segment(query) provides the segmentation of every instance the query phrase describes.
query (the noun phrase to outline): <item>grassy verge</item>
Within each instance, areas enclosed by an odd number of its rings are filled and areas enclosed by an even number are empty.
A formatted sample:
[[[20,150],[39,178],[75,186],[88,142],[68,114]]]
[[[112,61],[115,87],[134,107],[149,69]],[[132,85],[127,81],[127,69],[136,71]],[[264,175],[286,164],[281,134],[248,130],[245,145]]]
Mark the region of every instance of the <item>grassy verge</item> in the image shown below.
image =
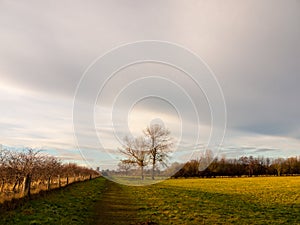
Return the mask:
[[[300,224],[300,177],[269,177],[265,178],[260,178],[196,179],[172,179],[159,184],[143,187],[129,187],[131,195],[136,201],[140,205],[138,214],[142,221],[151,221],[161,225],[168,224],[271,224]]]
[[[105,180],[104,178],[98,178],[94,180],[71,184],[67,187],[52,192],[43,197],[31,200],[26,202],[21,206],[14,210],[3,213],[0,218],[0,224],[8,224],[6,225],[20,224],[90,224],[94,218],[96,204],[101,198]]]
[[[300,224],[300,177],[260,177],[255,178],[175,179],[167,180],[161,183],[147,186],[137,187],[114,184],[101,178],[71,185],[63,189],[54,191],[42,197],[26,202],[15,210],[8,212],[0,216],[0,224],[93,224],[95,217],[101,222],[104,217],[110,216],[105,224],[121,224],[116,221],[122,221],[122,224],[133,224],[131,217],[135,217],[135,221],[143,221],[139,224],[157,224],[161,225],[174,224],[248,224]],[[99,200],[106,200],[99,205]],[[103,190],[107,192],[103,198]],[[129,205],[132,209],[130,215]]]

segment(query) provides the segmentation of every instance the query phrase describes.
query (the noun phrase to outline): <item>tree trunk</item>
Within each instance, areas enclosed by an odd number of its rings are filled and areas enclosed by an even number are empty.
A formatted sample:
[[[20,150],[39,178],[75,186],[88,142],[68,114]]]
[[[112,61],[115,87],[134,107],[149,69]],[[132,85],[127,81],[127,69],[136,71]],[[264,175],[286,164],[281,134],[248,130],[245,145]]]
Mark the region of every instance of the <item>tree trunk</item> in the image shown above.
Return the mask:
[[[154,177],[155,163],[156,165],[156,159],[157,151],[155,147],[154,149],[154,140],[152,137],[152,152],[153,150],[152,154],[153,152],[152,157],[153,157],[152,162],[152,167],[151,174],[152,180],[156,179]]]
[[[51,186],[51,176],[49,176],[47,182],[47,190],[50,190]]]
[[[154,174],[155,170],[155,163],[153,162],[152,168],[151,172],[152,180],[155,180]]]
[[[3,192],[5,183],[5,179],[2,179],[1,188],[1,192]]]
[[[18,191],[19,192],[20,192],[20,188],[22,184],[22,182],[21,178],[19,178],[18,183],[18,189],[17,187]]]
[[[27,174],[24,179],[23,190],[23,196],[25,197],[27,197],[25,196],[30,197],[30,196],[31,192],[30,194],[31,188],[30,190],[31,186],[31,176],[28,174]]]
[[[13,187],[12,191],[15,192],[16,190],[16,188],[19,182],[19,178],[17,177],[16,176],[16,180]]]
[[[151,172],[152,180],[154,180],[155,179],[154,174],[155,170],[156,158],[156,151],[155,149],[155,154],[153,156],[152,164],[152,168]]]
[[[69,183],[69,177],[67,175],[66,181],[66,185],[70,184]]]
[[[61,188],[61,182],[60,175],[58,175],[58,188]]]
[[[144,168],[145,167],[141,166],[141,179],[144,180]]]

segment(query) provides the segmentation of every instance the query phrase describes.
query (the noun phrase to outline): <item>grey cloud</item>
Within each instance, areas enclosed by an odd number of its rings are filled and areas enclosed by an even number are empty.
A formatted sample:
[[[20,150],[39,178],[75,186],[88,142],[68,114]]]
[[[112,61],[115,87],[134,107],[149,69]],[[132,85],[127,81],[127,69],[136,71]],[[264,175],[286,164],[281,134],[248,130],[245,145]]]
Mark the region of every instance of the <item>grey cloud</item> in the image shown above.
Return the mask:
[[[261,156],[275,156],[279,154],[280,153],[280,149],[276,148],[266,147],[246,146],[228,146],[230,147],[225,147],[220,151],[220,155],[224,154],[225,155],[228,157],[232,158],[238,158],[244,156],[252,156],[256,157]]]
[[[254,151],[257,153],[261,153],[276,152],[280,150],[281,149],[275,148],[258,148]]]
[[[69,108],[59,115],[60,118],[71,118],[71,106],[76,87],[85,69],[95,58],[117,45],[144,39],[154,39],[170,41],[184,45],[202,57],[215,73],[224,92],[228,111],[228,128],[255,133],[299,138],[300,108],[298,101],[300,94],[300,62],[300,2],[295,0],[283,1],[278,0],[254,1],[231,1],[225,2],[216,1],[194,1],[187,3],[180,1],[154,1],[150,2],[134,1],[93,1],[83,5],[82,1],[47,3],[36,1],[16,2],[10,1],[0,2],[0,78],[3,83],[13,85],[17,88],[30,89],[38,93],[47,94],[50,98],[65,98],[69,103]],[[1,121],[1,135],[6,129],[11,132],[15,129],[21,129],[28,126],[25,120],[34,117],[35,106],[40,108],[40,104],[30,104],[34,99],[23,99],[12,106],[2,97],[0,105],[7,105],[15,111],[9,116],[9,110],[4,110],[6,118],[16,118],[20,120],[15,123]],[[199,94],[194,86],[188,80],[169,75],[175,81],[184,86],[192,96],[199,99],[196,103],[201,109],[202,121],[209,124],[210,119],[204,97]],[[114,96],[131,77],[138,77],[143,70],[133,72],[130,68],[126,73],[120,73],[119,79],[107,87],[106,104],[110,103]],[[148,110],[171,112],[167,105],[152,101],[142,107]],[[191,122],[191,112],[187,112],[186,121]],[[168,70],[159,68],[156,73],[164,73]],[[134,91],[138,94],[142,89],[137,87]],[[50,103],[59,110],[62,106]],[[56,115],[56,108],[48,114]],[[38,100],[47,103],[47,98]],[[267,152],[262,149],[252,151]],[[162,93],[169,92],[167,88]],[[28,109],[23,106],[28,103]],[[15,112],[22,107],[21,112]],[[72,130],[64,131],[70,134]],[[241,151],[248,151],[245,147]]]
[[[77,84],[84,71],[93,60],[100,55],[119,44],[130,41],[147,38],[141,29],[149,34],[157,31],[157,24],[153,23],[153,17],[152,13],[157,14],[168,9],[161,4],[154,7],[146,3],[142,4],[136,1],[134,7],[130,0],[121,4],[114,2],[92,2],[91,5],[75,1],[64,8],[65,2],[55,3],[48,3],[47,6],[36,1],[31,1],[26,3],[18,2],[6,2],[2,4],[0,11],[1,52],[0,55],[2,76],[9,76],[4,78],[10,81],[19,83],[28,87],[50,92],[54,91],[62,94],[73,95]],[[152,29],[144,23],[151,23]],[[139,19],[140,15],[144,17],[144,21]],[[166,25],[166,33],[169,31]],[[160,22],[164,21],[157,17]]]

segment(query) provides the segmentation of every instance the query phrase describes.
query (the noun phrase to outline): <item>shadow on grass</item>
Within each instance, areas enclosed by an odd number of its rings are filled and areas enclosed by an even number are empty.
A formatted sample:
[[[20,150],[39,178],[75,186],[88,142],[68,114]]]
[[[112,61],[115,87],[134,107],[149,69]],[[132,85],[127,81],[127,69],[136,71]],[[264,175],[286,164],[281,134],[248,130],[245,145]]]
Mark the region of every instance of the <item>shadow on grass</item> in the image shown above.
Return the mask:
[[[254,199],[246,195],[240,194],[227,194],[210,192],[206,192],[199,190],[191,190],[181,187],[169,187],[165,186],[161,187],[155,185],[150,188],[143,187],[139,187],[134,194],[139,197],[137,201],[144,202],[144,206],[139,209],[139,215],[145,218],[156,222],[160,224],[185,224],[197,224],[201,223],[210,224],[228,223],[233,224],[299,224],[300,218],[300,204],[282,204],[274,203],[265,199]]]

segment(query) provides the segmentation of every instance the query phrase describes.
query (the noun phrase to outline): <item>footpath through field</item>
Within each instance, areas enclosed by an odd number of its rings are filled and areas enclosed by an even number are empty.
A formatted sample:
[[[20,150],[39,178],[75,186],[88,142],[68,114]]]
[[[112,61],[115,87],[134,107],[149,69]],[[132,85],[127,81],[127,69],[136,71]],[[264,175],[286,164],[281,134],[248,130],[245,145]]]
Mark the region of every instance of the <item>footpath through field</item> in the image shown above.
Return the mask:
[[[105,187],[102,199],[97,205],[96,209],[96,213],[95,224],[102,225],[110,225],[115,224],[124,225],[133,224],[137,224],[137,217],[138,205],[134,201],[128,194],[127,190],[121,185],[111,181],[107,180],[105,182]]]

